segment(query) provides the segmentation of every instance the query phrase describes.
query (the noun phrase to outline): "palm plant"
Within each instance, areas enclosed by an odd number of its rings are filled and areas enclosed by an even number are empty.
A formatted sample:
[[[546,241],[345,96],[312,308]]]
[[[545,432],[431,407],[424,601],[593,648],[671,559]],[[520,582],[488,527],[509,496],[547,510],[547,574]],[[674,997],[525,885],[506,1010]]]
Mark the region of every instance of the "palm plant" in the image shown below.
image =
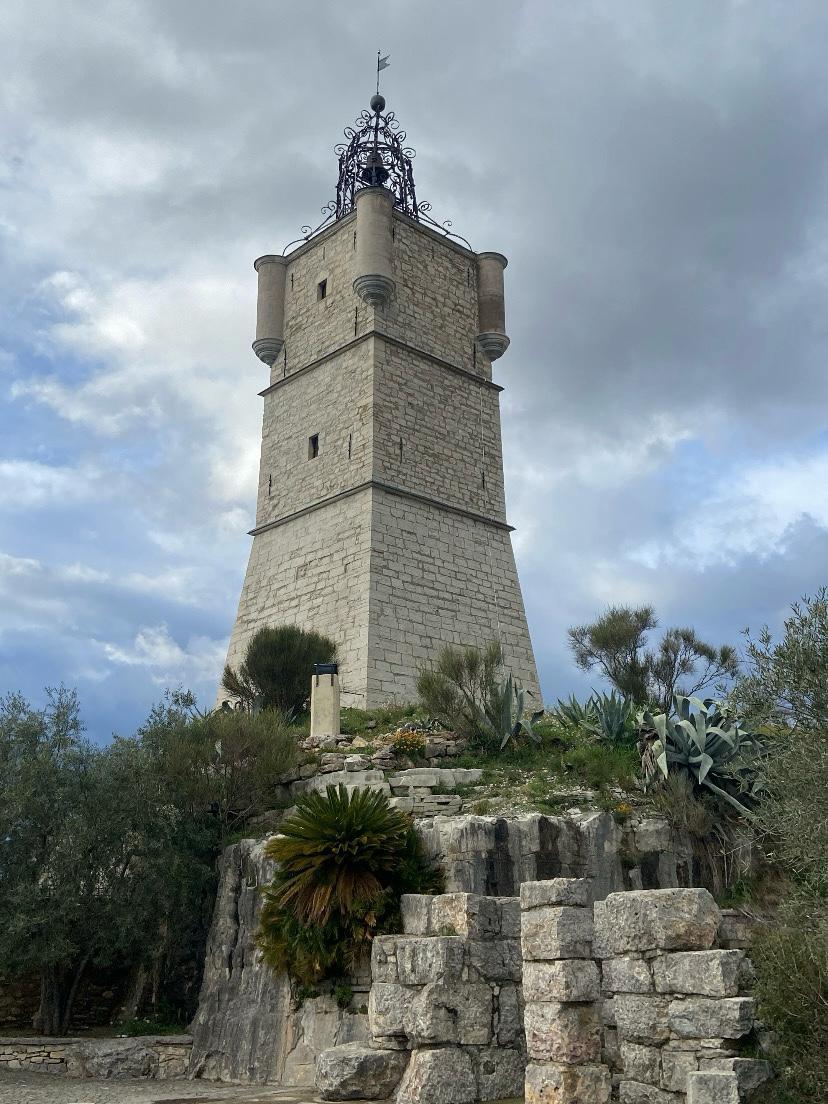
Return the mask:
[[[279,864],[278,884],[274,888],[274,900],[293,914],[301,924],[325,924],[335,912],[348,915],[357,902],[368,900],[383,890],[392,878],[406,843],[406,836],[411,823],[408,817],[391,807],[385,793],[368,789],[357,789],[350,793],[341,783],[338,788],[329,784],[324,793],[315,790],[299,798],[295,814],[284,821],[277,836],[267,846],[267,855]]]
[[[755,759],[766,752],[764,744],[755,734],[747,732],[729,708],[710,699],[703,700],[682,695],[674,695],[675,718],[664,713],[655,715],[646,710],[640,715],[644,735],[641,742],[642,760],[645,782],[649,782],[659,774],[668,779],[671,769],[684,770],[693,777],[696,785],[706,788],[748,818],[752,816],[749,806],[731,791],[736,790],[739,796],[757,794]]]

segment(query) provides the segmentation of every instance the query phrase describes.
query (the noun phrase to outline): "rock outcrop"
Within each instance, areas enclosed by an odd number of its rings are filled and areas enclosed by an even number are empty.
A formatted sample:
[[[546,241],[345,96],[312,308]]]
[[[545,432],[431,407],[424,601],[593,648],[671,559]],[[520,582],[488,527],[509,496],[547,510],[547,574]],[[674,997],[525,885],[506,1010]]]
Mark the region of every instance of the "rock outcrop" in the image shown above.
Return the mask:
[[[259,888],[273,879],[273,865],[264,855],[264,843],[245,840],[226,849],[222,857],[215,910],[207,946],[205,968],[198,1010],[191,1026],[193,1038],[190,1076],[226,1081],[313,1085],[316,1054],[336,1044],[367,1039],[367,1015],[340,1009],[330,995],[305,1000],[299,1009],[294,1005],[287,976],[274,974],[261,960],[255,944],[260,908]]]
[[[446,873],[446,890],[486,895],[516,896],[523,882],[565,877],[590,879],[596,901],[619,890],[685,887],[700,883],[689,837],[673,831],[665,820],[656,817],[619,825],[610,813],[595,812],[558,817],[527,813],[510,819],[488,816],[438,817],[422,831],[428,853],[441,863]]]

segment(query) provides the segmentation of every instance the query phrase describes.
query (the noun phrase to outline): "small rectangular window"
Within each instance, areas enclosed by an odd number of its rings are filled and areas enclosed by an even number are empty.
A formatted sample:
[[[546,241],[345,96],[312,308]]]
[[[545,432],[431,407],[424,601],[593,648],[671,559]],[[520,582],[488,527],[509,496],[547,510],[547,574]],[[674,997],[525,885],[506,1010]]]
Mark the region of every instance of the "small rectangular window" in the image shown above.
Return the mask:
[[[320,301],[326,298],[327,292],[327,279],[323,279],[318,283],[317,288],[317,299]]]
[[[315,434],[309,437],[308,450],[308,459],[313,459],[319,456],[319,434]]]

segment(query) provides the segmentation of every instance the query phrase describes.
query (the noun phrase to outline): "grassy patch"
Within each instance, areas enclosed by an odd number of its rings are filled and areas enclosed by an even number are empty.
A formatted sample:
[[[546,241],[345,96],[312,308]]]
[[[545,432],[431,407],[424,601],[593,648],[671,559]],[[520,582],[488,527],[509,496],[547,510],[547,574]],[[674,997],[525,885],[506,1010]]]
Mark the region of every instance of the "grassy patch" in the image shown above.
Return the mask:
[[[380,707],[372,710],[366,710],[350,707],[342,708],[340,714],[340,729],[343,734],[367,738],[372,734],[380,734],[392,731],[401,724],[418,718],[418,707],[414,705]]]

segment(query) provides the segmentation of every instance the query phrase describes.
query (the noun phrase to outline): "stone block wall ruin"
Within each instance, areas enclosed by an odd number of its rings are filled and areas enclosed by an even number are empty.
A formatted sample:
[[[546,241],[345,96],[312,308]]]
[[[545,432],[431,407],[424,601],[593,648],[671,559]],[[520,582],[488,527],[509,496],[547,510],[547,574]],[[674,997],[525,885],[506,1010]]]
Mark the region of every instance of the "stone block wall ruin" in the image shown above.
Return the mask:
[[[323,1052],[317,1060],[317,1087],[324,1099],[394,1099],[399,1104],[469,1104],[524,1095],[528,1104],[739,1104],[773,1074],[767,1062],[744,1055],[744,1044],[754,1030],[754,1003],[749,994],[752,972],[737,925],[720,910],[707,890],[687,888],[617,892],[593,903],[595,884],[589,879],[561,878],[522,883],[519,899],[461,893],[403,898],[404,934],[378,937],[374,942],[367,1040]]]

